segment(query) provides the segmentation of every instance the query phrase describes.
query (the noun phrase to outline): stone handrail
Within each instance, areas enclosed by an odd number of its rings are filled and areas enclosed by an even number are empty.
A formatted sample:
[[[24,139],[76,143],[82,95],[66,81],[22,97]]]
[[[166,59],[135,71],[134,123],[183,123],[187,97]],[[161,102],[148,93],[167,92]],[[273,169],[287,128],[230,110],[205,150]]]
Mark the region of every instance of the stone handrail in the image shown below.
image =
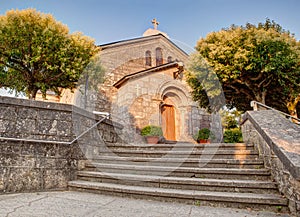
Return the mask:
[[[259,107],[263,107],[263,108],[276,111],[281,114],[288,118],[296,120],[298,122],[292,122],[299,125],[300,125],[300,119],[292,116],[291,115],[275,109],[264,104],[256,101],[251,101],[251,107],[252,107],[254,111],[258,111],[259,109]]]
[[[249,111],[244,114],[242,123],[241,124],[243,132],[244,141],[250,143],[254,143],[260,145],[262,145],[257,143],[265,142],[270,148],[273,153],[279,158],[286,168],[296,179],[300,180],[300,127],[294,124],[285,118],[280,115],[275,111],[269,110],[263,110],[261,111]],[[254,141],[254,132],[256,132],[264,141]],[[246,125],[251,126],[251,130],[250,132]]]

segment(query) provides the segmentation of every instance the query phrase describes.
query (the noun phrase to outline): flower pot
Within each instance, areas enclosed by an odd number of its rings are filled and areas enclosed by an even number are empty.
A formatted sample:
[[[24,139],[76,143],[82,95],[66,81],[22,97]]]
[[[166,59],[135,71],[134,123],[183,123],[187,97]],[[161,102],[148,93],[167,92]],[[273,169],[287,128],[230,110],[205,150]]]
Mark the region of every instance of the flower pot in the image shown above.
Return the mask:
[[[210,143],[210,140],[208,139],[200,139],[196,141],[199,143]]]
[[[146,140],[148,144],[157,144],[159,140],[159,137],[157,136],[146,136]]]

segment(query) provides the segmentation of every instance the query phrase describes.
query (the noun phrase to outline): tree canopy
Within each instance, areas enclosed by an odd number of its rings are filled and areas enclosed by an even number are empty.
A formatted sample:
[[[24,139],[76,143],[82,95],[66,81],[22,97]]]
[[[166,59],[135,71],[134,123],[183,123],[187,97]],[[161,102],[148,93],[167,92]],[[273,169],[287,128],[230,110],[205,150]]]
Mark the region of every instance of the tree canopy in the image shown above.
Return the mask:
[[[0,17],[0,87],[4,87],[12,89],[18,92],[25,92],[29,98],[35,98],[36,94],[40,90],[45,98],[47,90],[51,90],[60,95],[60,88],[74,88],[84,69],[96,53],[99,52],[99,48],[94,44],[94,40],[79,33],[74,33],[70,34],[67,26],[55,20],[52,15],[40,13],[34,9],[28,9],[24,10],[12,10]]]
[[[188,69],[187,80],[193,90],[193,95],[194,99],[199,101],[202,107],[209,107],[208,103],[204,101],[204,106],[200,101],[205,98],[206,90],[199,79],[199,73],[195,69],[195,65],[205,61],[214,71],[217,75],[222,85],[227,105],[234,107],[242,111],[249,109],[250,105],[250,101],[254,100],[285,111],[290,111],[291,114],[295,109],[300,97],[300,72],[299,68],[300,64],[300,50],[299,43],[290,32],[286,31],[279,25],[268,19],[263,23],[259,23],[258,25],[248,24],[244,26],[237,26],[233,25],[226,29],[211,33],[197,42],[196,51],[198,59],[204,59],[201,61],[192,60],[190,64],[194,67]],[[291,103],[294,107],[292,109]]]

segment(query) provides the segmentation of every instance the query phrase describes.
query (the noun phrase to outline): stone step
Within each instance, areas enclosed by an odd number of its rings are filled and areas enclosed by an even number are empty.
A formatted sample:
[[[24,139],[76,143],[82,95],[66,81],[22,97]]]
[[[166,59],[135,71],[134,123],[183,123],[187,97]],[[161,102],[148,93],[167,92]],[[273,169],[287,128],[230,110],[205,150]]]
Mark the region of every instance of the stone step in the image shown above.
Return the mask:
[[[107,147],[112,150],[156,150],[165,151],[173,149],[176,150],[187,150],[194,149],[199,150],[208,149],[229,150],[227,149],[236,150],[254,150],[254,146],[253,144],[251,145],[243,143],[222,143],[200,144],[184,143],[168,144],[121,144],[115,143],[113,144],[107,144]]]
[[[139,163],[119,164],[113,164],[97,163],[94,162],[90,163],[86,163],[84,171],[98,171],[110,173],[136,174],[143,175],[173,176],[178,177],[190,177],[203,178],[226,179],[230,179],[253,180],[270,180],[270,171],[267,169],[251,169],[229,168],[220,168],[186,167],[173,167],[163,166],[147,165],[143,163]]]
[[[221,159],[257,159],[258,157],[258,152],[255,150],[217,150],[219,149],[213,150],[196,150],[190,149],[192,150],[173,150],[169,151],[153,150],[114,150],[113,153],[110,151],[101,151],[101,154],[107,156],[112,156],[112,154],[115,154],[119,156],[130,157],[134,156],[139,157],[159,157],[166,156],[169,158],[198,158]]]
[[[244,160],[240,159],[213,159],[193,158],[189,158],[185,159],[179,158],[169,158],[165,157],[161,158],[139,157],[121,157],[116,155],[114,156],[101,156],[90,160],[96,163],[109,163],[124,164],[139,163],[142,165],[164,166],[179,167],[184,167],[207,168],[240,168],[259,169],[264,167],[264,163],[262,159],[248,159]]]
[[[218,192],[191,190],[161,188],[153,187],[137,186],[125,185],[110,183],[91,182],[89,181],[78,180],[69,182],[69,189],[74,190],[105,194],[124,196],[145,199],[150,199],[163,201],[182,202],[200,205],[215,205],[240,208],[256,208],[276,211],[280,207],[282,211],[287,211],[287,200],[279,195],[275,194],[260,194],[248,193],[226,192]]]
[[[206,191],[233,192],[253,193],[268,194],[277,194],[277,187],[274,182],[267,181],[245,180],[223,179],[194,178],[178,177],[171,177],[152,175],[129,174],[115,173],[100,172],[90,171],[80,171],[77,175],[78,179],[87,181],[98,182],[112,183],[129,185],[142,186],[162,188],[169,188],[180,189]]]

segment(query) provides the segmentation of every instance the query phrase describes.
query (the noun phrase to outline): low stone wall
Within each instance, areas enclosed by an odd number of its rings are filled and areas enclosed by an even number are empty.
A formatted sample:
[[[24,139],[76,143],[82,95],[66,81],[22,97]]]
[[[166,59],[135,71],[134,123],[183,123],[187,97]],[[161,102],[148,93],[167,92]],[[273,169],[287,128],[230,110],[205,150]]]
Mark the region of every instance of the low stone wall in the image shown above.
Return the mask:
[[[35,191],[40,191],[54,189],[66,189],[68,181],[75,179],[75,172],[77,171],[78,161],[85,159],[85,158],[77,144],[72,145],[53,143],[44,143],[32,142],[18,141],[0,140],[0,193],[24,192]]]
[[[64,104],[29,100],[7,97],[0,97],[0,137],[5,137],[25,139],[32,139],[54,141],[63,141],[67,142],[73,139],[81,132],[93,125],[100,117],[74,106],[68,104]],[[117,134],[114,132],[122,127],[116,123],[112,123],[110,120],[106,120],[97,128],[101,129],[101,134],[105,135],[107,142],[116,142],[118,139]],[[109,134],[110,138],[107,137]]]
[[[96,123],[102,117],[97,117],[93,114],[71,105],[28,100],[6,97],[0,97],[0,193],[32,191],[40,191],[52,189],[66,189],[68,181],[73,180],[79,164],[81,160],[86,160],[86,152],[95,152],[95,150],[105,143],[110,143],[121,142],[118,135],[122,127],[118,124],[106,119],[100,124],[79,140],[71,144],[69,143],[78,135]]]
[[[272,178],[278,183],[279,191],[289,199],[289,207],[292,213],[300,217],[300,126],[293,123],[275,111],[267,110],[263,111],[251,111],[246,113],[243,118],[244,119],[242,125],[243,138],[246,143],[253,144],[258,150],[260,155],[264,160],[266,168],[271,169]]]

